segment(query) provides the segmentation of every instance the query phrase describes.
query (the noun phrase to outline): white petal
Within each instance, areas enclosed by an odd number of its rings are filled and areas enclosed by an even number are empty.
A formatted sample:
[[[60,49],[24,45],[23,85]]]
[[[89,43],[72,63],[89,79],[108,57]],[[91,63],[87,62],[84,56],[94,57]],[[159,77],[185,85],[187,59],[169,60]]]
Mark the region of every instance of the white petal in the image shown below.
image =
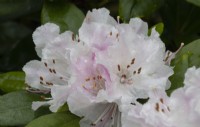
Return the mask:
[[[102,8],[98,9],[93,9],[91,13],[90,10],[87,14],[85,19],[84,22],[85,24],[85,22],[88,23],[94,22],[99,23],[108,24],[112,25],[116,25],[117,23],[114,18],[109,15],[110,11],[105,8]]]
[[[61,68],[63,67],[61,66],[53,66],[53,71],[52,68],[51,64],[53,64],[53,62],[51,59],[50,62],[42,62],[35,60],[32,61],[28,62],[23,68],[23,70],[26,74],[25,80],[27,84],[34,88],[38,89],[45,90],[49,89],[53,84],[66,85],[68,84],[67,80],[68,78],[66,74],[64,78],[63,75],[62,70],[60,74],[57,68]],[[56,71],[56,73],[53,72]],[[57,62],[59,62],[58,60]],[[58,65],[60,65],[59,63]],[[60,70],[62,69],[58,69]],[[61,78],[62,76],[62,80]]]
[[[56,37],[58,36],[60,31],[59,27],[55,24],[51,23],[47,23],[45,24],[40,27],[39,27],[34,31],[33,36],[33,40],[36,46],[36,50],[39,57],[40,56],[41,58],[42,50],[42,49]]]
[[[47,44],[47,45],[42,51],[42,55],[43,57],[41,58],[46,59],[64,59],[65,57],[65,55],[67,51],[66,49],[72,47],[70,46],[75,44],[72,39],[73,33],[69,31],[67,31],[63,33],[58,36],[52,40],[52,43]]]
[[[106,104],[100,103],[99,104],[94,102],[90,102],[92,101],[85,95],[78,91],[73,91],[73,93],[69,95],[68,102],[69,110],[73,113],[81,117],[84,116],[85,118],[90,120],[91,121],[95,121],[104,110],[105,110]]]
[[[133,31],[137,31],[135,32],[139,34],[147,35],[148,31],[148,27],[147,23],[143,21],[139,18],[134,18],[130,19],[130,23],[129,21],[130,26],[135,30]]]
[[[52,105],[51,103],[50,109],[52,112],[56,112],[59,108],[67,102],[68,97],[70,93],[70,86],[66,86],[54,85],[51,89],[52,101]]]

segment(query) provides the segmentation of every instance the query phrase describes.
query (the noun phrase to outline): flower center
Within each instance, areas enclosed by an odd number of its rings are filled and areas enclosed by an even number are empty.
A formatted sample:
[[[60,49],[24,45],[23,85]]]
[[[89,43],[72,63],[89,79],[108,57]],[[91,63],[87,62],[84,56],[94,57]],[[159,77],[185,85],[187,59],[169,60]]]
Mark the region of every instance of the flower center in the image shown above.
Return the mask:
[[[85,78],[85,81],[83,85],[82,83],[82,86],[86,91],[95,96],[97,96],[98,92],[102,89],[106,90],[104,89],[106,89],[105,84],[105,79],[100,75],[95,75],[97,76],[93,76]]]
[[[142,67],[140,67],[136,70],[134,70],[132,66],[133,66],[135,62],[135,58],[133,58],[130,63],[131,64],[128,64],[122,67],[119,63],[117,66],[118,71],[117,75],[119,76],[119,80],[121,84],[126,84],[130,85],[134,83],[133,82],[132,76],[137,75],[135,74],[140,74],[142,70]]]

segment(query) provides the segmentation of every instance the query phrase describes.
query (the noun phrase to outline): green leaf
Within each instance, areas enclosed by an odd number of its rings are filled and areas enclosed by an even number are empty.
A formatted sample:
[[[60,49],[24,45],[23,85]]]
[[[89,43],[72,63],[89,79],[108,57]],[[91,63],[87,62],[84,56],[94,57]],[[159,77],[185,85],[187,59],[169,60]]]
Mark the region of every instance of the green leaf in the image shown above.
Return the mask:
[[[77,127],[81,126],[79,124],[80,118],[72,114],[69,111],[65,113],[55,113],[43,116],[40,117],[36,119],[29,123],[26,127]]]
[[[29,122],[35,118],[35,112],[31,109],[32,101],[39,100],[41,100],[39,95],[33,94],[27,93],[29,92],[22,91],[19,91],[15,92],[9,93],[0,97],[0,126],[18,126],[27,124]]]
[[[0,21],[8,20],[9,19],[16,18],[20,16],[35,12],[40,10],[40,9],[42,5],[42,0],[1,0],[0,3]]]
[[[65,103],[64,105],[59,108],[57,112],[65,112],[69,110],[69,108],[67,104]]]
[[[120,16],[124,21],[128,22],[130,18],[135,17],[142,17],[149,16],[154,12],[162,5],[163,1],[164,0],[119,0],[119,12]]]
[[[150,35],[153,28],[155,28],[156,31],[161,35],[163,33],[164,25],[162,22],[160,23],[159,23],[151,27],[148,32],[148,35]]]
[[[186,1],[198,6],[200,6],[200,0],[186,0]]]
[[[170,50],[176,50],[180,45],[183,41],[186,45],[187,44],[195,40],[200,38],[199,34],[200,32],[200,8],[192,4],[190,4],[184,0],[165,0],[165,5],[164,3],[160,10],[162,20],[165,25],[165,27],[164,31],[162,35],[162,39]]]
[[[184,77],[185,73],[188,68],[193,66],[200,67],[200,39],[199,39],[183,47],[181,51],[177,54],[175,59],[173,60],[172,65],[172,66],[176,66],[174,68],[174,76],[173,74],[170,78],[171,84],[172,82],[171,88],[167,91],[169,95],[173,90],[174,90],[178,88],[183,86]]]
[[[49,22],[55,23],[56,24],[60,26],[62,32],[68,30],[70,30],[76,33],[78,32],[78,30],[82,23],[84,18],[84,15],[81,10],[77,8],[74,4],[67,2],[64,0],[61,0],[57,1],[46,1],[43,7],[42,12],[42,22],[43,24]]]
[[[0,90],[2,90],[4,92],[10,92],[20,90],[25,90],[26,86],[27,86],[24,81],[25,80],[25,76],[24,72],[7,72],[9,73],[0,74]]]

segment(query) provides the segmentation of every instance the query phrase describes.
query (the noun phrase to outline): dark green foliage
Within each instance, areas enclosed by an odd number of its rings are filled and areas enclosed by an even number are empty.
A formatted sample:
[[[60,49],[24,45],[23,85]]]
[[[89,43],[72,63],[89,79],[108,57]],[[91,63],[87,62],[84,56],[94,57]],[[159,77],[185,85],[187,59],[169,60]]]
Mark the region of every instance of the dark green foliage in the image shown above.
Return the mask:
[[[200,67],[200,40],[195,40],[197,41],[192,42],[184,47],[176,56],[172,63],[172,66],[174,66],[174,75],[170,77],[171,83],[172,83],[171,87],[168,91],[168,95],[169,94],[174,90],[178,88],[183,86],[184,76],[185,73],[187,69],[188,68],[193,66]]]

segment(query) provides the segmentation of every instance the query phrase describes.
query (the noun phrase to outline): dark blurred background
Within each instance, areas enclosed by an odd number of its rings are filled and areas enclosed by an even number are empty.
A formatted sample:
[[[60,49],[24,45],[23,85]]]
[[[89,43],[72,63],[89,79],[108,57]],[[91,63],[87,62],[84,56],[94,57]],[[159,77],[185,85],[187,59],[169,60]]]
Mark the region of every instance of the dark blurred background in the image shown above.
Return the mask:
[[[164,26],[164,30],[161,36],[162,40],[166,43],[167,49],[174,51],[179,47],[181,42],[183,42],[186,44],[194,40],[199,38],[200,28],[200,8],[198,7],[198,3],[190,2],[193,0],[0,0],[0,73],[11,71],[21,70],[25,63],[33,59],[39,59],[36,54],[34,47],[34,44],[32,40],[32,34],[35,29],[39,26],[44,23],[45,17],[46,15],[48,18],[48,12],[50,8],[51,11],[58,12],[65,8],[62,14],[54,15],[53,19],[49,17],[49,21],[53,22],[59,18],[62,20],[62,15],[68,10],[65,6],[65,4],[73,4],[85,14],[86,14],[88,10],[92,10],[92,8],[96,8],[105,7],[109,9],[113,17],[121,16],[121,22],[128,22],[130,18],[135,17],[140,17],[144,20],[148,22],[150,28],[151,27],[158,23],[163,22]],[[70,27],[64,27],[62,30],[70,29]]]

